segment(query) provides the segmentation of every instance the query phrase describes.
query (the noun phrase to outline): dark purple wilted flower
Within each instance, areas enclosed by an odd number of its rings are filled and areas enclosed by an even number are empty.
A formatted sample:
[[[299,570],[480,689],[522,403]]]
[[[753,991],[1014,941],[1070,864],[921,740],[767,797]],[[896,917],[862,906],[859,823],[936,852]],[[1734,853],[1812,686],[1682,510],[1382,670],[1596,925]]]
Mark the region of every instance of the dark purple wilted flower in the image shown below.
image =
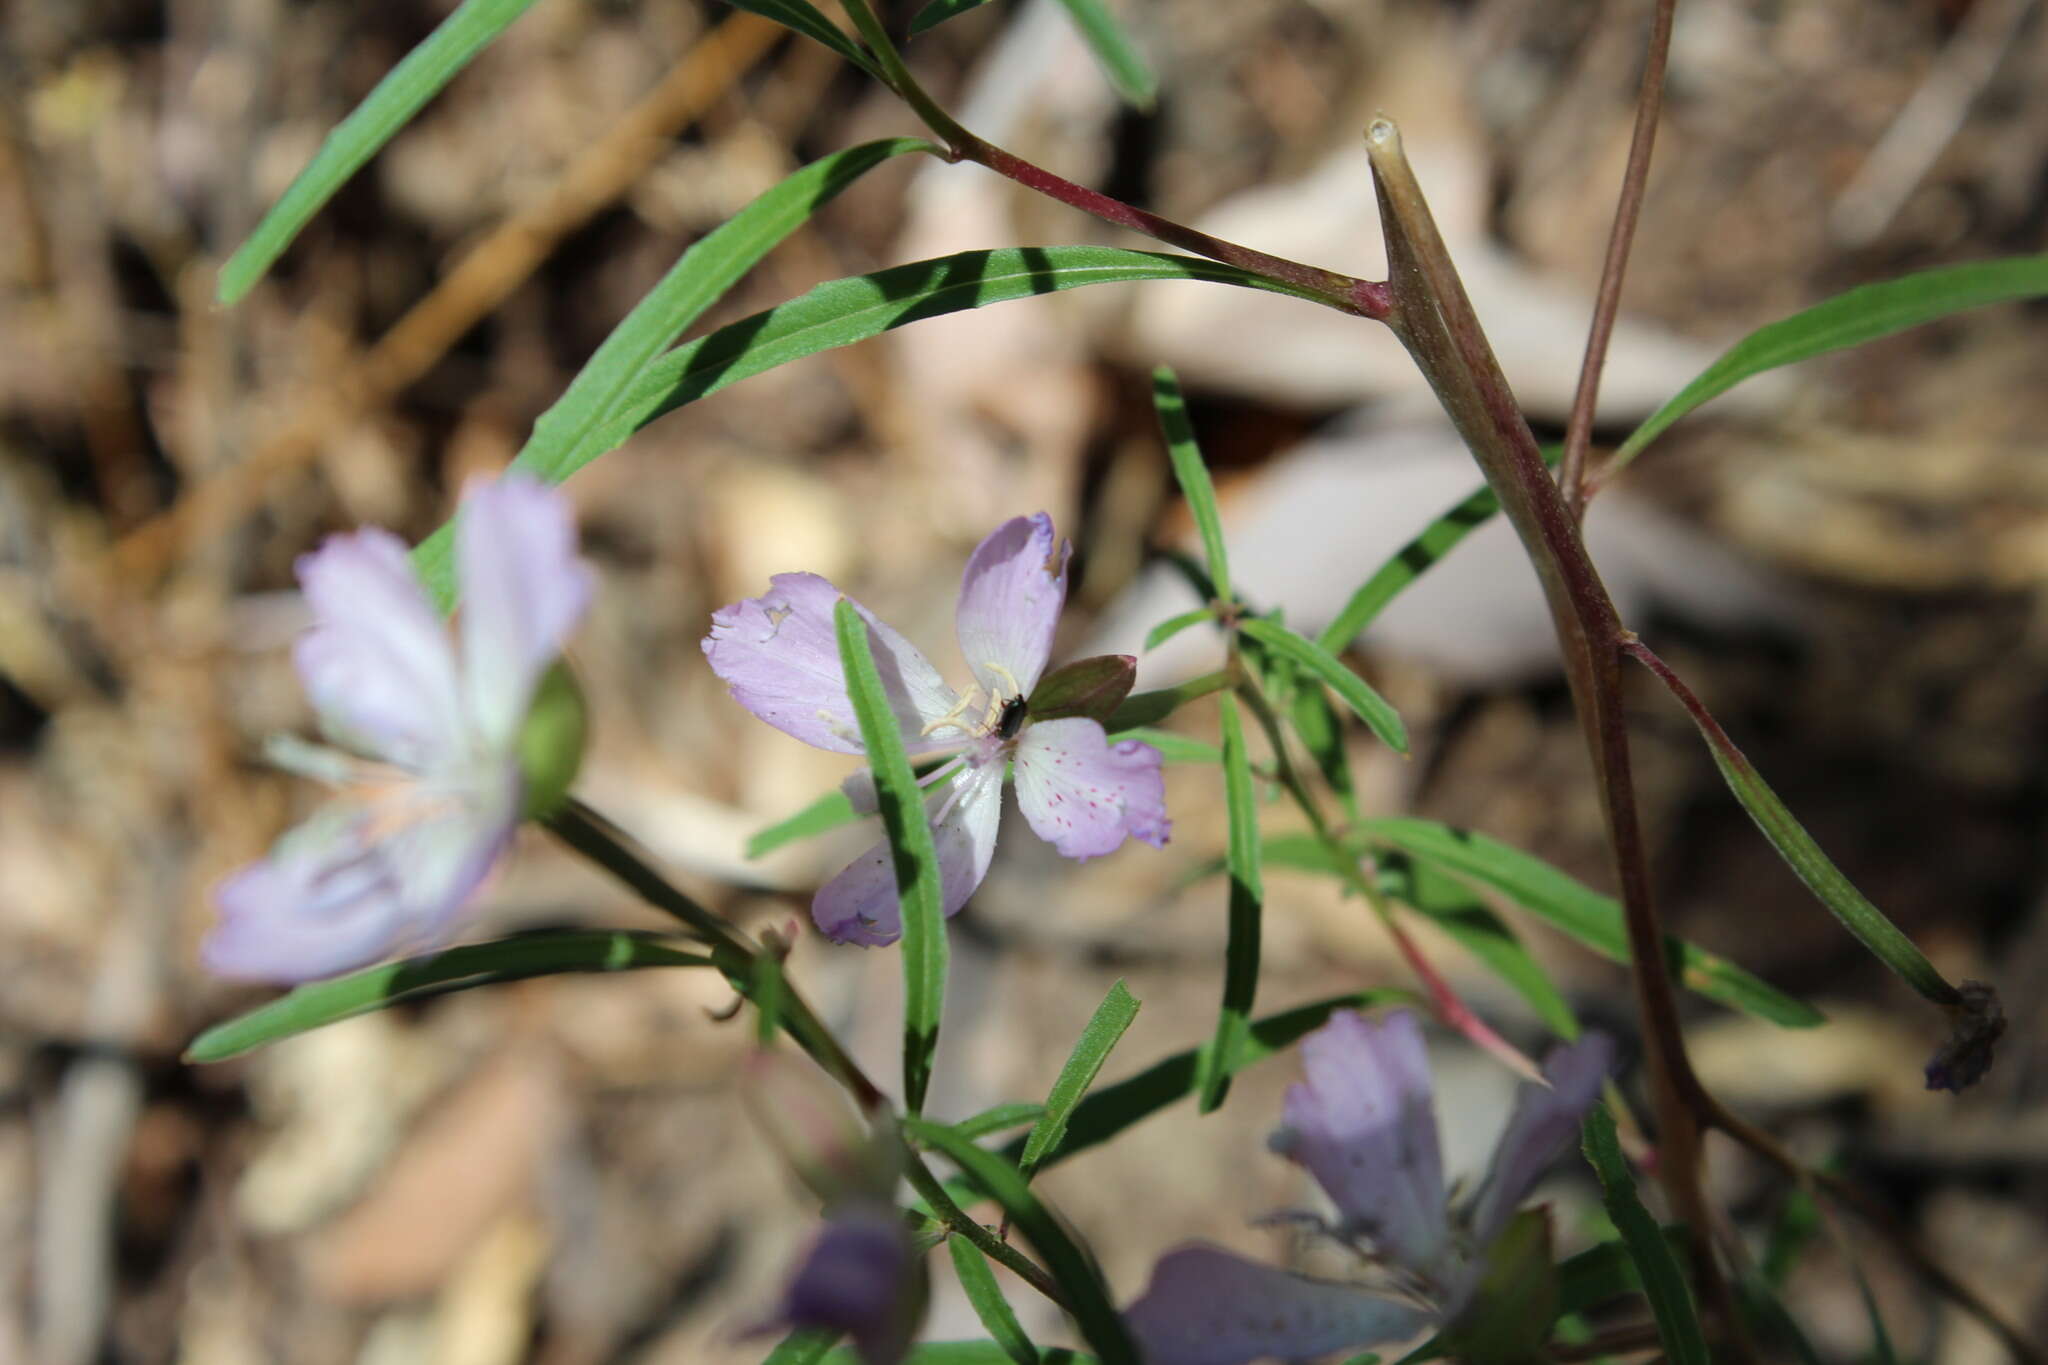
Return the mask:
[[[577,556],[573,512],[562,494],[525,475],[471,485],[456,530],[457,565],[464,602],[453,640],[397,537],[376,528],[331,537],[296,565],[315,623],[296,643],[293,660],[324,734],[339,748],[279,740],[271,754],[283,767],[331,786],[335,798],[278,841],[267,857],[232,874],[214,889],[221,918],[201,949],[206,966],[221,975],[289,983],[330,976],[402,951],[436,946],[455,929],[458,913],[509,842],[523,814],[560,797],[581,751],[581,708],[565,672],[550,672],[592,593],[592,574]]]
[[[1159,1260],[1147,1291],[1125,1313],[1150,1365],[1239,1365],[1268,1356],[1296,1360],[1406,1339],[1432,1326],[1455,1327],[1476,1302],[1492,1249],[1536,1179],[1578,1130],[1579,1120],[1595,1101],[1612,1060],[1612,1043],[1595,1033],[1554,1051],[1544,1065],[1548,1087],[1524,1082],[1477,1196],[1452,1209],[1444,1185],[1426,1054],[1417,1019],[1403,1010],[1377,1024],[1349,1011],[1337,1013],[1302,1045],[1306,1080],[1290,1088],[1274,1149],[1307,1168],[1335,1205],[1340,1220],[1327,1230],[1348,1245],[1370,1244],[1388,1274],[1372,1288],[1296,1275],[1200,1243],[1177,1249]]]
[[[922,1318],[925,1298],[921,1263],[899,1216],[886,1207],[857,1204],[840,1208],[831,1215],[799,1263],[786,1290],[778,1319],[779,1325],[843,1333],[850,1338],[865,1365],[894,1365],[903,1358]]]
[[[947,915],[958,911],[986,875],[996,839],[1005,767],[1013,762],[1019,805],[1032,830],[1069,858],[1083,859],[1111,852],[1129,835],[1160,847],[1168,835],[1161,756],[1137,740],[1111,744],[1100,722],[1080,716],[1033,720],[1024,706],[1046,665],[1066,589],[1069,547],[1056,542],[1049,517],[1042,513],[1004,523],[979,545],[967,564],[956,610],[956,635],[975,682],[963,693],[950,688],[922,653],[859,604],[889,700],[912,756],[954,755],[923,781],[928,786],[946,783],[928,801]],[[718,610],[702,648],[740,705],[780,730],[821,749],[856,754],[865,751],[840,663],[833,613],[841,592],[817,574],[775,575],[769,593]],[[812,908],[819,929],[835,940],[873,946],[893,942],[901,933],[899,905],[889,847],[882,841],[820,888]],[[864,769],[846,784],[858,808],[873,811],[873,781]]]

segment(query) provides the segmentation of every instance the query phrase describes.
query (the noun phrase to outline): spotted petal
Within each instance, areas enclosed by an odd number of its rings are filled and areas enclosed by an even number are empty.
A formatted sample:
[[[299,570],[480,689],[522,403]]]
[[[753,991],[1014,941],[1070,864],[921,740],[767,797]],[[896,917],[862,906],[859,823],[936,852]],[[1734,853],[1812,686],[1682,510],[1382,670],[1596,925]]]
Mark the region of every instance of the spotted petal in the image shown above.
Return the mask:
[[[318,549],[299,558],[296,569],[316,624],[295,643],[294,663],[324,731],[340,744],[415,771],[442,765],[464,752],[469,743],[453,649],[446,628],[414,574],[405,545],[385,530],[372,528],[329,537]]]
[[[1216,1247],[1198,1244],[1177,1249],[1159,1260],[1146,1293],[1126,1310],[1125,1318],[1149,1365],[1239,1365],[1272,1357],[1293,1360],[1313,1358],[1330,1352],[1405,1340],[1419,1334],[1433,1322],[1430,1313],[1351,1285],[1307,1278],[1241,1259]]]
[[[515,741],[538,680],[555,659],[589,604],[593,588],[591,571],[578,557],[574,513],[564,493],[516,471],[494,480],[474,480],[465,495],[456,531],[461,604],[462,682],[471,722],[490,751],[507,752]]]
[[[1582,1119],[1598,1098],[1615,1059],[1613,1043],[1606,1035],[1591,1031],[1572,1044],[1554,1049],[1545,1061],[1544,1072],[1549,1087],[1524,1082],[1518,1089],[1512,1115],[1498,1142],[1488,1175],[1473,1207],[1473,1234],[1480,1245],[1490,1242],[1506,1224],[1547,1166],[1578,1136]]]
[[[1368,1235],[1392,1260],[1426,1278],[1441,1277],[1449,1245],[1445,1193],[1432,1098],[1432,1084],[1421,1032],[1413,1013],[1399,1010],[1377,1024],[1352,1011],[1341,1011],[1302,1043],[1306,1080],[1289,1088],[1284,1105],[1284,1127],[1273,1143],[1284,1154],[1308,1168],[1337,1207],[1348,1230]]]
[[[1162,758],[1155,748],[1133,739],[1110,744],[1100,723],[1079,717],[1029,723],[1018,741],[1015,756],[1015,777],[1019,806],[1033,830],[1066,857],[1081,859],[1109,853],[1131,835],[1160,848],[1166,842],[1171,827],[1165,812]]]
[[[985,878],[994,849],[1001,812],[1002,764],[992,762],[968,767],[948,788],[930,798],[945,813],[931,826],[940,866],[943,910],[949,916],[957,912]],[[886,839],[875,844],[823,886],[813,900],[813,918],[822,932],[835,941],[878,947],[894,942],[901,934],[900,900],[890,847]]]
[[[968,665],[986,695],[1004,697],[1029,695],[1046,665],[1066,590],[1070,546],[1055,540],[1050,517],[1043,513],[1005,522],[980,543],[965,569],[956,611],[956,635]]]
[[[823,577],[806,573],[774,575],[769,592],[714,612],[712,631],[701,644],[711,666],[741,705],[764,721],[813,746],[842,753],[863,753],[858,722],[851,705],[838,650],[833,608],[843,594]],[[959,743],[960,734],[950,729],[926,736],[923,730],[953,713],[957,697],[917,647],[855,603],[870,628],[870,642],[892,712],[905,733],[906,749],[915,755]]]
[[[213,892],[221,917],[200,951],[206,966],[217,975],[290,984],[340,974],[402,952],[438,946],[455,929],[458,914],[508,843],[518,820],[517,772],[508,767],[496,789],[461,801],[418,801],[412,822],[389,829],[390,809],[335,802],[283,838],[269,856],[229,876]]]

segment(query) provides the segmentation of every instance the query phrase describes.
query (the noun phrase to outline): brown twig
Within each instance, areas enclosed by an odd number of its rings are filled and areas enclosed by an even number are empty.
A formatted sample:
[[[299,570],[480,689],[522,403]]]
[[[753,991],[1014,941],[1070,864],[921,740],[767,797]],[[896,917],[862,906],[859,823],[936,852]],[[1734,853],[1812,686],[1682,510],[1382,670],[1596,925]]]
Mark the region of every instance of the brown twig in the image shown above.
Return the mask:
[[[565,238],[626,192],[667,150],[672,136],[700,116],[786,32],[779,25],[751,14],[737,12],[693,45],[663,80],[568,166],[541,198],[496,227],[323,393],[299,407],[294,418],[260,445],[248,460],[196,485],[167,510],[137,528],[113,547],[113,572],[124,585],[155,580],[192,544],[212,539],[261,502],[275,479],[315,456],[328,435],[357,414],[391,399],[422,377],[456,342],[516,290]]]
[[[1583,517],[1587,497],[1586,462],[1600,383],[1615,321],[1627,262],[1641,210],[1661,106],[1676,0],[1656,0],[1630,149],[1608,244],[1580,376],[1569,417],[1558,481],[1574,517]]]

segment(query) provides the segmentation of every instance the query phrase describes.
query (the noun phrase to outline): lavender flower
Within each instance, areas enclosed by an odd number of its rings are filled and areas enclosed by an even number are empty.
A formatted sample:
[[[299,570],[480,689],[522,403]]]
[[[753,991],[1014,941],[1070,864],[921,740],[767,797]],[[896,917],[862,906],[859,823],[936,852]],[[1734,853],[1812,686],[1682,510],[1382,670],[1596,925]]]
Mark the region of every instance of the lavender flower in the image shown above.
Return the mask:
[[[592,575],[576,554],[573,515],[564,496],[528,476],[512,475],[469,486],[456,532],[457,565],[464,599],[455,641],[414,572],[404,542],[380,528],[333,536],[296,566],[316,622],[294,647],[294,663],[331,748],[283,740],[271,748],[280,765],[333,787],[336,797],[280,840],[267,857],[227,877],[213,892],[221,918],[201,949],[207,967],[223,975],[288,983],[328,976],[447,939],[463,906],[508,844],[522,816],[561,799],[581,751],[581,703],[556,658],[592,595]]]
[[[959,910],[986,875],[996,840],[1005,767],[1013,763],[1019,805],[1032,830],[1069,858],[1083,859],[1111,852],[1129,835],[1160,847],[1168,837],[1160,754],[1136,740],[1111,744],[1100,722],[1080,716],[1033,719],[1026,704],[1046,665],[1066,589],[1069,547],[1055,542],[1050,518],[1042,514],[1006,522],[982,542],[968,561],[956,610],[956,633],[975,682],[964,692],[953,691],[921,652],[862,607],[889,702],[913,757],[951,753],[953,757],[923,781],[938,789],[928,802],[947,915]],[[773,726],[815,747],[848,754],[864,751],[838,654],[833,613],[841,592],[819,575],[775,575],[769,593],[718,610],[702,648],[740,705]],[[873,946],[894,942],[902,930],[890,848],[881,841],[829,881],[814,897],[813,916],[822,931],[835,940]],[[864,769],[847,783],[858,808],[874,810],[873,779]]]
[[[1290,1088],[1274,1149],[1307,1168],[1339,1211],[1330,1234],[1349,1245],[1370,1244],[1387,1273],[1376,1287],[1313,1279],[1249,1261],[1200,1243],[1174,1250],[1158,1261],[1149,1288],[1125,1313],[1150,1365],[1236,1365],[1269,1356],[1295,1360],[1406,1339],[1430,1327],[1459,1328],[1486,1308],[1481,1290],[1500,1246],[1523,1239],[1502,1236],[1531,1186],[1577,1131],[1579,1120],[1595,1101],[1612,1060],[1612,1043],[1595,1033],[1553,1052],[1544,1066],[1548,1087],[1524,1083],[1477,1197],[1459,1208],[1449,1206],[1443,1179],[1427,1060],[1417,1019],[1403,1010],[1376,1024],[1352,1012],[1340,1012],[1303,1043],[1305,1081]]]

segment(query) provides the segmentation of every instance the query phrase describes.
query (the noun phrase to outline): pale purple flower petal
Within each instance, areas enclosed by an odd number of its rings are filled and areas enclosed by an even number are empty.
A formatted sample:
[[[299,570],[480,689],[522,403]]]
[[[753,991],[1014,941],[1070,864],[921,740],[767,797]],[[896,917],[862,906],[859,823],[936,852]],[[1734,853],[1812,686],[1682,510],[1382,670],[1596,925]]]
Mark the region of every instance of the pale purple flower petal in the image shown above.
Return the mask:
[[[473,480],[464,495],[456,531],[464,696],[469,720],[488,749],[507,752],[516,739],[541,674],[553,663],[592,599],[593,575],[578,555],[574,512],[565,494],[524,473],[510,472],[494,480]]]
[[[324,732],[349,747],[416,771],[440,764],[468,746],[469,734],[462,708],[455,657],[445,625],[420,586],[403,543],[384,530],[369,528],[332,537],[297,562],[297,573],[315,617],[315,625],[295,643],[294,662]]]
[[[999,762],[970,766],[944,791],[930,798],[946,813],[933,824],[934,843],[939,860],[944,914],[956,914],[985,877],[994,850],[1001,809],[1002,771]],[[890,848],[885,838],[864,853],[818,890],[813,902],[813,917],[820,930],[835,941],[871,946],[891,944],[901,935],[900,901]]]
[[[1496,1237],[1546,1168],[1577,1137],[1583,1117],[1597,1101],[1614,1061],[1614,1044],[1606,1035],[1591,1031],[1572,1044],[1554,1049],[1544,1063],[1548,1088],[1525,1082],[1518,1088],[1513,1113],[1498,1142],[1485,1183],[1473,1207],[1472,1227],[1476,1239],[1482,1246]]]
[[[430,801],[414,794],[410,809],[395,812],[380,806],[336,803],[286,835],[268,857],[231,875],[214,889],[220,919],[202,946],[202,961],[215,974],[245,979],[292,983],[336,975],[401,952],[439,946],[454,928],[458,914],[509,842],[518,820],[517,770],[507,769],[501,789],[487,799]]]
[[[1403,1340],[1419,1335],[1433,1320],[1431,1313],[1351,1285],[1312,1279],[1247,1261],[1212,1246],[1197,1244],[1175,1250],[1159,1260],[1147,1291],[1123,1314],[1149,1365],[1239,1365],[1271,1357],[1293,1360]]]
[[[1133,739],[1110,744],[1102,726],[1092,719],[1068,718],[1027,724],[1015,751],[1015,781],[1019,806],[1034,832],[1067,857],[1081,859],[1106,854],[1120,845],[1128,834],[1160,848],[1165,843],[1171,827],[1165,812],[1162,758],[1155,748]]]
[[[859,1208],[834,1213],[805,1254],[786,1291],[780,1319],[785,1326],[841,1331],[851,1338],[864,1365],[893,1365],[904,1356],[917,1326],[921,1308],[916,1259],[900,1222],[890,1211]]]
[[[812,746],[843,753],[863,753],[859,727],[850,702],[838,649],[833,607],[843,594],[824,578],[806,572],[774,575],[769,592],[714,612],[712,631],[701,644],[713,670],[727,684],[735,700],[759,718]],[[855,603],[870,628],[870,641],[889,702],[912,754],[958,745],[962,733],[949,728],[926,735],[925,728],[951,715],[958,699],[926,657],[902,636]]]
[[[1046,666],[1067,586],[1067,563],[1072,547],[1055,539],[1049,515],[1041,514],[1004,523],[981,542],[967,564],[956,609],[956,635],[966,661],[985,694],[1006,698],[1029,694]]]
[[[1284,1105],[1284,1127],[1274,1140],[1276,1149],[1309,1169],[1343,1216],[1345,1231],[1368,1235],[1389,1258],[1428,1280],[1440,1276],[1449,1244],[1446,1199],[1427,1059],[1420,1028],[1413,1013],[1399,1010],[1377,1024],[1352,1011],[1340,1011],[1302,1043],[1306,1081],[1289,1088]]]

